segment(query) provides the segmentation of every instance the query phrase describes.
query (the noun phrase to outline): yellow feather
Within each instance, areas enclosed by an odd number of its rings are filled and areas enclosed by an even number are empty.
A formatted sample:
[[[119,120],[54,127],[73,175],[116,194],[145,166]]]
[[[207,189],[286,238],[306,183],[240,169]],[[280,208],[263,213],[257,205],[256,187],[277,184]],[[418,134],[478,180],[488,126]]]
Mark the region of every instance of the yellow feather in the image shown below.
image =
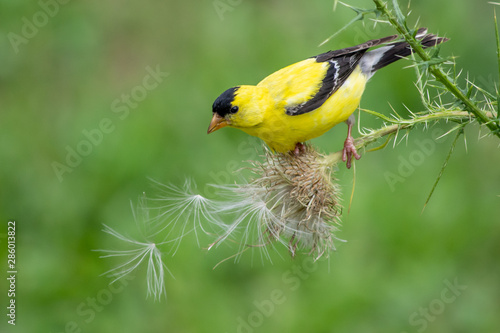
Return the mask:
[[[321,86],[322,81],[326,74],[328,67],[328,63],[324,62],[318,63],[315,59],[310,58],[286,67],[270,75],[257,84],[257,87],[264,87],[268,89],[270,94],[275,101],[280,102],[284,101],[287,105],[304,103],[314,96],[318,91]]]
[[[284,68],[272,74],[263,80],[256,86],[241,86],[232,104],[240,106],[240,111],[231,117],[231,126],[238,128],[251,135],[259,137],[273,150],[279,152],[287,152],[293,150],[297,142],[304,142],[321,135],[336,125],[347,120],[358,106],[368,78],[363,74],[358,66],[340,88],[331,96],[316,110],[299,115],[286,115],[285,105],[304,103],[312,98],[319,89],[327,69],[326,63],[319,63],[312,59],[308,59]]]

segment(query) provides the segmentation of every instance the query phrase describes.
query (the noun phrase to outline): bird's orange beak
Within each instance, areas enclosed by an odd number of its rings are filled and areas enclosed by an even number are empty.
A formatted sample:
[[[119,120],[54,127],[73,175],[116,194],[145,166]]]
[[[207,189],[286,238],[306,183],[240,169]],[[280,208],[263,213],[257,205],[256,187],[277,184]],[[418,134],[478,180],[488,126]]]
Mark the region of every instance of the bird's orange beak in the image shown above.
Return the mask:
[[[211,121],[208,129],[207,134],[209,134],[221,128],[228,126],[229,124],[225,118],[216,113],[215,112]]]

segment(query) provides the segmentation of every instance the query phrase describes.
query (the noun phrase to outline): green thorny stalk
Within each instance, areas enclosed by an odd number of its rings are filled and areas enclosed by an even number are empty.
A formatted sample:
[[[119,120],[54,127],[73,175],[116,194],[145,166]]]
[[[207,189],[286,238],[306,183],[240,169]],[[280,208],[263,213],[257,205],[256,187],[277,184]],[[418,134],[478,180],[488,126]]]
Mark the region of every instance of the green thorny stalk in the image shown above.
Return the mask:
[[[471,121],[472,117],[467,111],[445,111],[416,115],[412,118],[408,119],[403,119],[391,118],[373,111],[363,110],[363,111],[374,115],[387,121],[391,124],[375,130],[371,130],[354,140],[354,144],[358,150],[362,149],[381,138],[390,135],[397,135],[402,130],[410,130],[419,124],[427,124],[432,121],[441,120],[453,121],[459,124],[447,133],[461,128]],[[342,160],[342,150],[326,155],[323,161],[325,165],[333,165]],[[381,146],[367,151],[374,151],[384,147],[387,144],[388,140]],[[493,114],[487,111],[486,116],[489,118],[493,118]]]
[[[475,101],[470,98],[470,94],[471,90],[464,90],[459,88],[454,80],[445,73],[440,65],[444,60],[430,55],[425,51],[414,35],[415,31],[408,28],[406,24],[406,18],[403,14],[398,4],[397,0],[392,0],[394,13],[388,9],[387,3],[381,0],[373,0],[378,10],[410,45],[416,54],[420,57],[422,61],[419,65],[425,66],[435,79],[439,82],[463,104],[464,108],[474,116],[481,124],[485,124],[493,134],[500,138],[500,127],[497,121],[488,116],[485,111],[480,108]],[[496,118],[499,118],[498,113]]]
[[[385,146],[392,135],[397,135],[402,130],[411,130],[417,125],[442,120],[455,122],[459,124],[447,133],[459,129],[459,134],[463,133],[463,127],[475,121],[488,127],[491,134],[500,138],[500,124],[499,109],[495,109],[493,105],[500,99],[498,92],[492,94],[476,86],[468,81],[465,90],[459,87],[457,81],[459,74],[452,78],[443,69],[443,64],[454,64],[448,60],[438,56],[439,47],[431,54],[424,50],[420,43],[415,37],[417,29],[409,29],[406,23],[406,18],[399,6],[397,0],[392,0],[393,12],[388,7],[387,2],[380,0],[373,0],[377,8],[369,9],[361,9],[339,2],[355,11],[357,15],[348,25],[357,20],[362,20],[371,13],[375,16],[377,22],[386,22],[393,26],[411,47],[421,60],[416,60],[414,65],[418,78],[416,85],[422,98],[423,103],[426,110],[419,113],[411,113],[411,118],[405,119],[398,115],[391,117],[373,111],[363,110],[383,120],[388,124],[379,129],[367,131],[357,138],[354,143],[357,149],[361,149],[385,136],[390,135],[388,140],[380,147],[371,150],[376,150]],[[324,165],[331,165],[341,160],[342,152],[339,151],[324,157]],[[429,96],[428,87],[435,88],[440,92],[433,103]],[[442,103],[442,94],[452,93],[454,101],[447,104]],[[442,85],[430,84],[431,78],[424,76],[429,73]],[[483,100],[479,101],[475,98],[478,94],[482,94]],[[500,42],[497,37],[497,45],[500,49]],[[495,18],[495,27],[498,36],[498,31]],[[500,51],[499,52],[499,67],[500,65]]]

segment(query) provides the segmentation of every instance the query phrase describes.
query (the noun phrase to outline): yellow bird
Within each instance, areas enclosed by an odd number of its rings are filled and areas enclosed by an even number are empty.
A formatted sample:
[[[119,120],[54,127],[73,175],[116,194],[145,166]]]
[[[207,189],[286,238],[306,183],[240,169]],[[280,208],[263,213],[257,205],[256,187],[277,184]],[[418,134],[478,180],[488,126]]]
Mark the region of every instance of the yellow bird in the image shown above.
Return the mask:
[[[304,149],[303,142],[320,136],[339,123],[346,121],[348,126],[348,133],[343,150],[343,160],[350,169],[352,157],[360,158],[353,143],[351,132],[354,121],[352,114],[359,105],[367,81],[377,70],[411,54],[412,50],[408,43],[402,41],[393,43],[368,51],[372,47],[391,42],[399,36],[394,35],[378,39],[371,40],[356,46],[324,53],[296,63],[279,70],[264,79],[256,85],[242,85],[231,88],[222,93],[213,103],[213,116],[208,129],[208,134],[226,126],[237,128],[251,135],[259,137],[274,151],[282,153],[291,152],[298,154]],[[420,29],[416,35],[425,49],[449,40],[432,34],[426,34],[428,29]]]

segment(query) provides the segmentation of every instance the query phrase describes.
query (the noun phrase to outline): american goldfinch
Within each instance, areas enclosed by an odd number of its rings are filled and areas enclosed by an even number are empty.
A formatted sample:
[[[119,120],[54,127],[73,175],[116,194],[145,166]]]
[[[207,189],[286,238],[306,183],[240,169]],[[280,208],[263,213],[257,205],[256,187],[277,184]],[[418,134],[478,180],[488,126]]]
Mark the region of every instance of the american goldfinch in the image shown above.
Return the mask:
[[[346,166],[350,169],[352,157],[360,158],[353,143],[351,132],[354,121],[352,114],[359,105],[366,83],[377,70],[411,54],[412,50],[408,43],[401,41],[385,45],[373,50],[367,51],[372,47],[394,41],[398,36],[394,35],[378,39],[368,41],[359,45],[338,50],[326,52],[283,68],[265,78],[256,85],[242,85],[231,88],[222,93],[213,104],[213,116],[208,129],[208,134],[226,126],[237,128],[251,135],[261,138],[273,151],[282,153],[291,152],[299,155],[304,147],[304,142],[323,134],[339,123],[346,121],[348,128],[347,138],[344,143],[343,156]],[[425,49],[449,40],[432,34],[426,34],[428,29],[421,29],[415,35]]]

